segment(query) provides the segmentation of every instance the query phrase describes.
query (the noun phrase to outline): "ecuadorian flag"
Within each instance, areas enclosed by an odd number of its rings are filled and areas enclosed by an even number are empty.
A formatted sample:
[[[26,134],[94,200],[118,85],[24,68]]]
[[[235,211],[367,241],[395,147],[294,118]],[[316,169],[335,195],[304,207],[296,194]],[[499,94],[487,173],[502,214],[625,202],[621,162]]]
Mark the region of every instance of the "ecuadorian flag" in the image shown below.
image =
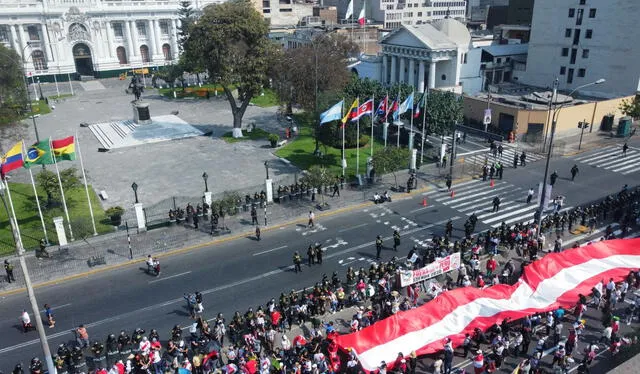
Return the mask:
[[[22,167],[24,163],[23,159],[22,150],[22,142],[18,142],[3,156],[1,160],[0,173],[4,179],[5,174],[11,171]]]
[[[51,140],[51,147],[56,161],[65,160],[76,160],[75,151],[75,141],[74,136],[69,136],[69,137],[57,140]]]

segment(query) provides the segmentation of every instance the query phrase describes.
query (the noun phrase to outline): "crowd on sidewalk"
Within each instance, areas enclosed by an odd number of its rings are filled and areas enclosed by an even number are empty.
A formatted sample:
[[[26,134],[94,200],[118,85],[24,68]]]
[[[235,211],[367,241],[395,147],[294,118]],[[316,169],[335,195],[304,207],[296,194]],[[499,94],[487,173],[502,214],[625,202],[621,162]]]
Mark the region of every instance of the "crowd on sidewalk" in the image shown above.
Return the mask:
[[[299,293],[292,290],[254,309],[250,308],[244,313],[236,312],[228,321],[221,313],[209,320],[204,317],[206,310],[201,293],[184,295],[192,322],[184,327],[177,325],[163,337],[156,329],[147,333],[142,329],[137,329],[130,335],[122,330],[119,335],[111,334],[104,341],[90,336],[90,332],[82,325],[76,329],[77,344],[71,347],[61,343],[53,359],[59,374],[94,372],[99,374],[150,373],[265,373],[360,373],[361,369],[354,351],[340,351],[333,338],[343,329],[331,321],[330,315],[348,308],[356,308],[347,330],[355,332],[403,310],[407,310],[450,289],[469,286],[484,287],[491,284],[515,282],[518,271],[512,261],[508,261],[500,268],[495,257],[500,251],[517,251],[523,258],[522,267],[539,257],[545,250],[545,235],[555,228],[558,233],[564,229],[562,222],[564,215],[557,213],[545,218],[540,230],[533,224],[505,225],[474,237],[468,235],[461,241],[450,242],[452,227],[448,224],[444,237],[436,236],[425,248],[413,247],[403,263],[394,257],[391,261],[374,264],[367,270],[348,268],[344,282],[335,272],[330,279],[326,276],[312,288]],[[620,320],[630,323],[640,314],[640,300],[627,307],[623,302],[627,294],[640,288],[640,270],[630,273],[626,280],[616,285],[611,279],[596,286],[590,300],[582,294],[573,311],[560,309],[544,314],[532,315],[520,321],[505,320],[486,331],[478,329],[466,338],[460,349],[465,358],[471,353],[475,374],[498,370],[507,356],[525,357],[519,367],[521,374],[549,372],[549,367],[540,363],[541,353],[551,346],[556,346],[552,369],[566,372],[569,364],[577,359],[578,345],[586,323],[582,316],[588,306],[601,309],[604,330],[601,342],[607,344],[614,355],[623,342],[634,343],[632,339],[625,340],[619,332]],[[605,219],[609,216],[630,224],[640,199],[640,190],[625,190],[596,204],[567,213],[566,224],[570,229],[572,217],[583,224],[593,219]],[[442,283],[415,284],[402,291],[397,279],[397,270],[401,267],[418,268],[454,251],[460,251],[466,265],[459,268],[456,282],[448,275]],[[381,363],[378,372],[415,373],[418,361],[416,352],[400,352],[395,363]],[[451,373],[455,347],[448,341],[443,343],[442,356],[436,358],[432,366],[435,373]],[[596,343],[585,346],[578,372],[586,372],[598,348]],[[21,374],[25,369],[35,373],[43,372],[43,362],[34,358],[28,368],[17,365],[12,373]],[[288,338],[286,331],[310,321],[311,332]],[[564,323],[572,323],[571,333],[565,341],[560,339]],[[54,323],[52,307],[47,306],[47,317]],[[400,237],[394,233],[394,248],[400,246]],[[552,249],[562,251],[562,243]],[[614,236],[611,231],[603,240]],[[486,259],[484,271],[480,263]]]

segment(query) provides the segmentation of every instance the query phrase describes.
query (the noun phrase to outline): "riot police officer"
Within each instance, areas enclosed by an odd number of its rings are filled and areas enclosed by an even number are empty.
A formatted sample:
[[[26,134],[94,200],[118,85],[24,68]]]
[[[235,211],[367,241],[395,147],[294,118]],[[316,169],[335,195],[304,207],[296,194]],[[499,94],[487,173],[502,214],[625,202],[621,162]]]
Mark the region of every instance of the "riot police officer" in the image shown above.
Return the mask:
[[[109,334],[106,340],[106,352],[107,366],[111,367],[118,359],[119,354],[118,347],[118,343],[115,334]]]
[[[131,341],[129,335],[123,330],[119,333],[118,340],[118,349],[120,354],[120,358],[124,360],[131,354]]]
[[[394,251],[398,252],[398,249],[397,249],[400,244],[400,234],[398,230],[394,230],[393,234],[394,244]]]
[[[383,246],[383,241],[380,235],[378,235],[376,239],[375,246],[376,244],[376,259],[379,260],[381,255],[381,253]]]
[[[557,179],[558,175],[557,171],[553,170],[555,171],[550,175],[550,184],[552,187],[555,183]]]
[[[295,273],[297,273],[302,271],[301,267],[302,259],[298,252],[296,251],[293,256],[294,269]]]
[[[450,218],[446,224],[445,236],[449,237],[452,235],[453,225],[452,221]]]

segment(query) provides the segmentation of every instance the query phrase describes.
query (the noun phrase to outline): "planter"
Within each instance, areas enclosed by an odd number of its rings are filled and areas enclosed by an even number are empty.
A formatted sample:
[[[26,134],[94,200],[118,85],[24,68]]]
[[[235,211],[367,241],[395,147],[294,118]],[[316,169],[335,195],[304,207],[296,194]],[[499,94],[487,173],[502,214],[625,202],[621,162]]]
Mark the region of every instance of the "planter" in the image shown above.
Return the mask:
[[[270,143],[270,144],[272,148],[276,148],[278,143],[277,139],[276,141],[271,140]]]
[[[122,217],[121,215],[114,215],[110,216],[110,221],[113,226],[119,226],[121,225]]]

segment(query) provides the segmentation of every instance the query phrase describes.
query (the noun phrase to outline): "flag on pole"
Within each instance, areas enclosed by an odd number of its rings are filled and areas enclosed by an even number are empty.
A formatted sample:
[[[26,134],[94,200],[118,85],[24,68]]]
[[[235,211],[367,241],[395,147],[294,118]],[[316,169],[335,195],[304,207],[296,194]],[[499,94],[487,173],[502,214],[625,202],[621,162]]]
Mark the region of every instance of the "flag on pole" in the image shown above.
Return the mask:
[[[365,3],[363,3],[363,6],[361,10],[358,18],[358,22],[360,26],[364,26],[366,22],[365,9]]]
[[[388,110],[387,112],[388,104],[388,96],[385,96],[384,98],[379,104],[376,110],[375,115],[378,116],[384,116],[386,117]]]
[[[419,100],[416,107],[414,111],[414,118],[418,118],[420,116],[421,112],[421,107],[424,107],[425,103],[425,95],[423,92],[423,94]]]
[[[412,92],[399,107],[399,114],[402,114],[413,108],[413,103],[414,93]]]
[[[353,0],[350,1],[345,14],[345,19],[348,19],[352,17],[353,15]]]
[[[48,165],[54,163],[50,146],[48,140],[44,140],[34,144],[27,149],[26,154],[24,165],[24,168],[29,169],[33,164],[44,165]]]
[[[392,112],[392,117],[393,121],[397,121],[399,118],[399,107],[398,103],[399,101],[399,97],[394,100],[389,109],[389,112]]]
[[[374,100],[370,99],[365,102],[359,105],[355,111],[352,114],[351,122],[354,122],[360,119],[362,116],[367,115],[371,115],[373,112],[373,101]]]
[[[13,147],[9,149],[7,153],[2,156],[0,167],[0,173],[3,179],[7,172],[23,167],[24,163],[22,151],[22,141],[16,143]]]
[[[352,118],[354,110],[357,110],[358,106],[358,99],[354,100],[354,101],[351,106],[347,111],[345,115],[342,119],[341,122],[343,127],[349,119]]]
[[[341,119],[342,115],[343,100],[341,100],[326,111],[320,114],[320,124],[322,125],[323,123],[330,122],[332,121]]]
[[[69,137],[57,140],[51,140],[51,146],[53,154],[57,161],[66,160],[70,160],[72,161],[76,159],[75,152],[75,145],[74,136],[69,136]]]

